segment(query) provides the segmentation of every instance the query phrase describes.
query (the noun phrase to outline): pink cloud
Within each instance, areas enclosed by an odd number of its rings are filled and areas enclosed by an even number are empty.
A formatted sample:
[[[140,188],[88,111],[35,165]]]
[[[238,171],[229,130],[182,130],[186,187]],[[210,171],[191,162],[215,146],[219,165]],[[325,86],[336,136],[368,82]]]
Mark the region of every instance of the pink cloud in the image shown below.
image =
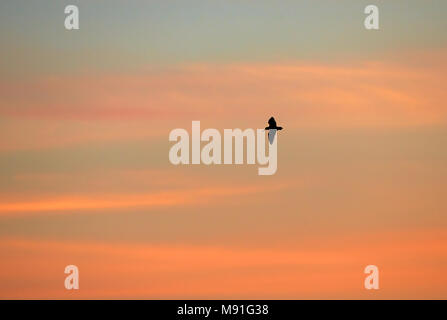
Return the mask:
[[[197,188],[189,188],[177,190],[157,191],[151,193],[137,194],[132,194],[126,193],[101,195],[93,194],[77,194],[61,195],[45,199],[16,201],[14,202],[5,201],[0,204],[0,216],[11,216],[35,214],[41,212],[54,212],[58,214],[74,210],[78,212],[101,209],[106,209],[110,210],[128,208],[151,208],[196,205],[206,205],[233,196],[254,194],[281,189],[284,185],[277,184],[266,186],[253,185],[239,186],[221,186]]]
[[[423,68],[392,62],[355,62],[350,65],[336,64],[311,64],[303,62],[273,64],[263,63],[218,65],[202,64],[179,67],[174,71],[158,72],[147,72],[136,75],[82,75],[68,78],[56,77],[1,83],[0,91],[4,98],[0,104],[0,113],[7,116],[52,118],[64,120],[101,120],[128,121],[145,119],[150,126],[160,126],[165,123],[171,123],[173,119],[212,118],[216,115],[224,119],[231,119],[235,113],[248,118],[253,112],[270,114],[272,109],[279,114],[291,115],[295,125],[307,123],[317,126],[322,124],[345,125],[368,125],[372,124],[409,125],[440,123],[445,120],[446,109],[442,103],[447,96],[441,85],[447,67],[444,62],[434,66],[428,63],[429,67]]]
[[[428,56],[420,53],[416,64],[416,58],[403,58],[398,61],[390,59],[379,62],[369,61],[345,63],[288,62],[278,63],[202,64],[189,65],[155,71],[148,70],[132,75],[79,75],[68,77],[59,76],[2,81],[0,85],[0,112],[5,122],[0,128],[3,138],[0,144],[1,150],[28,149],[69,145],[93,141],[112,141],[165,136],[170,129],[187,126],[191,120],[200,120],[212,127],[262,126],[268,116],[274,113],[281,119],[287,119],[287,128],[318,127],[384,127],[443,125],[447,119],[446,92],[443,85],[447,67],[440,54]]]

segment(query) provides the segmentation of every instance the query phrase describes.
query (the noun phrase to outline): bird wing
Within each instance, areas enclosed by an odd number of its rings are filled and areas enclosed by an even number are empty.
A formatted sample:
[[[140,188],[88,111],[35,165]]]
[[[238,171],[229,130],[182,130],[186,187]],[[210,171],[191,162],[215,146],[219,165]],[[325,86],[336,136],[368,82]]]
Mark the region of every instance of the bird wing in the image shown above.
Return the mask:
[[[270,144],[273,144],[274,139],[276,134],[276,130],[269,130],[268,135],[268,137]]]

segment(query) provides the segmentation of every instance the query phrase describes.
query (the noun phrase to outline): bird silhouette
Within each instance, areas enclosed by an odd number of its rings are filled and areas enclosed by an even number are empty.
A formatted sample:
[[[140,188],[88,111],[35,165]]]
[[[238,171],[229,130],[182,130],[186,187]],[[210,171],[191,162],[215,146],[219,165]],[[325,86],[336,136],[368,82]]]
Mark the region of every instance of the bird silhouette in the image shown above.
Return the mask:
[[[275,121],[274,117],[271,117],[268,121],[269,126],[264,129],[266,130],[270,130],[272,129],[281,130],[284,128],[280,127],[277,127],[276,121]]]
[[[268,130],[268,137],[270,144],[273,144],[276,133],[277,130],[281,130],[283,129],[282,127],[278,127],[274,118],[275,117],[271,117],[268,121],[269,126],[264,129],[267,130]]]

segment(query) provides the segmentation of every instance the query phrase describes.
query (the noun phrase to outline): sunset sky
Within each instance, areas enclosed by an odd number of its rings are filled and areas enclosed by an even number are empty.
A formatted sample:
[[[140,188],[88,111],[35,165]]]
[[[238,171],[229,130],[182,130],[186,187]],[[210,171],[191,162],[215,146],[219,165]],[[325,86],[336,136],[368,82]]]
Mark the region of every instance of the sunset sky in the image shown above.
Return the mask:
[[[447,35],[447,1],[387,0],[254,1],[218,0],[126,1],[111,0],[33,1],[0,1],[0,298],[17,299],[228,299],[447,299]],[[285,129],[278,134],[278,172],[271,176],[258,176],[257,165],[172,165],[168,159],[170,131],[178,127],[191,131],[191,121],[200,120],[202,128],[264,128],[270,115]],[[68,31],[64,29],[64,7],[70,3],[80,6],[80,30]],[[363,27],[365,5],[376,4],[380,10],[380,30],[368,31]],[[365,290],[363,269],[368,265],[379,266],[380,290]],[[68,291],[64,287],[65,265],[79,266],[80,290]]]

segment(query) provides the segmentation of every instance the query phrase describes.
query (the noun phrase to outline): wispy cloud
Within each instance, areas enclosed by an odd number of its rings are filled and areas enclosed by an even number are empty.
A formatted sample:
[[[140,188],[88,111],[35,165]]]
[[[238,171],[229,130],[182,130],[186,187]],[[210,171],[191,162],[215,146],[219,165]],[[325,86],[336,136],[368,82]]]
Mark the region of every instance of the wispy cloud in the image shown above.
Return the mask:
[[[1,80],[0,85],[0,114],[4,119],[0,132],[4,138],[0,143],[0,150],[36,149],[94,142],[160,138],[171,128],[183,127],[192,121],[199,119],[214,127],[261,126],[273,110],[281,119],[287,119],[287,128],[370,127],[389,127],[443,125],[447,119],[446,94],[443,84],[447,67],[438,54],[423,63],[413,63],[417,58],[408,59],[404,62],[391,59],[382,62],[366,61],[355,61],[350,64],[309,62],[204,64],[185,65],[156,71],[146,70],[137,74],[87,75],[42,77],[16,80]]]
[[[0,271],[0,278],[3,284],[0,290],[1,298],[143,298],[304,298],[322,297],[329,298],[442,298],[446,295],[443,261],[447,252],[447,241],[444,230],[426,230],[422,232],[411,232],[388,235],[383,233],[371,234],[352,240],[320,238],[315,242],[298,243],[282,247],[198,246],[183,245],[111,244],[84,242],[62,242],[6,238],[0,241],[0,256],[6,262]],[[80,291],[68,292],[63,288],[64,266],[75,263],[80,269]],[[367,264],[376,264],[379,268],[381,289],[373,294],[362,287],[365,276],[363,270]]]
[[[22,214],[26,215],[38,212],[55,212],[58,214],[68,211],[76,210],[78,212],[101,209],[144,208],[165,207],[207,204],[217,201],[222,198],[227,198],[233,196],[255,194],[282,188],[284,186],[278,185],[263,186],[255,185],[249,185],[245,186],[225,186],[201,188],[196,188],[166,191],[160,191],[144,194],[126,194],[126,193],[102,195],[91,195],[87,194],[83,195],[59,196],[45,200],[14,202],[2,202],[0,205],[0,216],[15,215]]]
[[[0,104],[1,115],[66,119],[83,119],[124,121],[143,118],[155,125],[161,119],[165,122],[171,119],[197,116],[208,117],[217,114],[230,119],[236,110],[243,115],[256,108],[258,112],[269,111],[273,107],[284,113],[303,116],[317,126],[322,121],[337,124],[367,124],[384,122],[397,125],[439,122],[446,112],[444,106],[439,104],[445,97],[445,91],[440,84],[447,67],[441,60],[436,66],[430,61],[425,67],[393,62],[358,61],[349,65],[300,62],[281,63],[209,64],[190,65],[164,71],[149,71],[133,75],[81,75],[67,79],[55,76],[18,82],[1,82],[0,89],[3,98]]]

